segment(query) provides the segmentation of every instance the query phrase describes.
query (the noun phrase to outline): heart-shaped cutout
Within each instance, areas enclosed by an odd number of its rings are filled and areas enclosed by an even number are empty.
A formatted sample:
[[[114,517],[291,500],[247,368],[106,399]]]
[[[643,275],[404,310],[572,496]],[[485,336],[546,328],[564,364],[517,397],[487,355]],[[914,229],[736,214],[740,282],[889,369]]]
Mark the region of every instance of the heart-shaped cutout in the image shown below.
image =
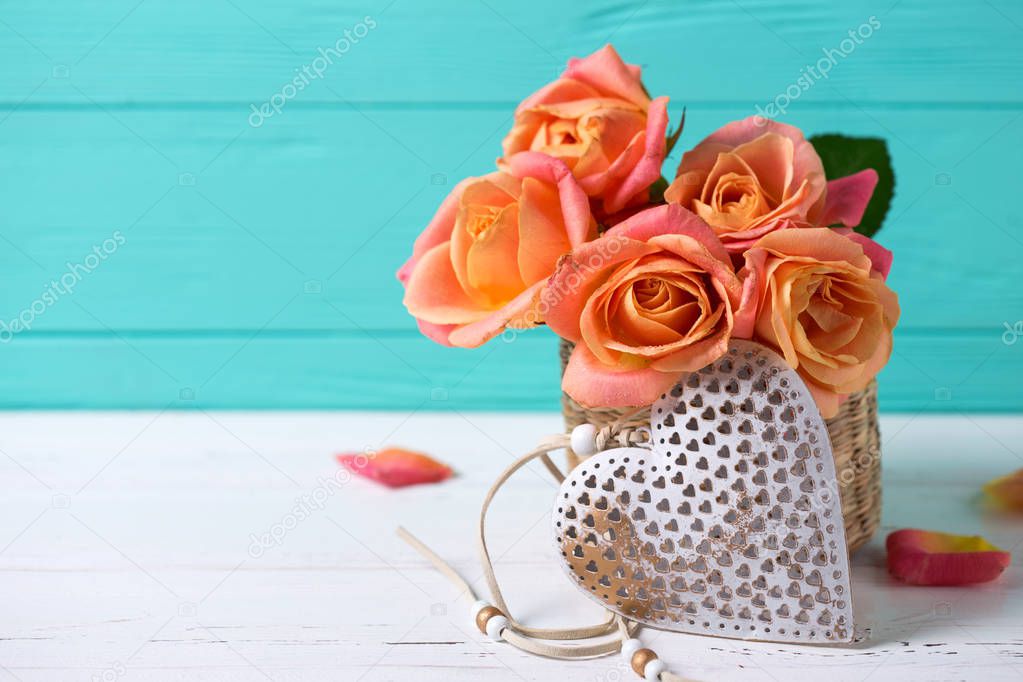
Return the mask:
[[[753,342],[734,341],[724,356],[702,370],[684,375],[676,386],[651,407],[652,448],[619,448],[598,453],[579,464],[562,483],[554,510],[555,537],[569,575],[578,587],[607,608],[632,620],[665,630],[759,640],[809,643],[852,641],[853,629],[847,546],[828,430],[804,382],[774,351]]]

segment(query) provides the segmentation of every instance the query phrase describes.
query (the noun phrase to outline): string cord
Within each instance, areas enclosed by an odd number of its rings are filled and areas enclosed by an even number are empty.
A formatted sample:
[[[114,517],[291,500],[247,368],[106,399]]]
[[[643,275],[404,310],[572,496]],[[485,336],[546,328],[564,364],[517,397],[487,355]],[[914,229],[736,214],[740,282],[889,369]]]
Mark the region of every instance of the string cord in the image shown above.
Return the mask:
[[[549,658],[572,660],[600,657],[621,651],[623,643],[633,638],[639,628],[639,624],[609,610],[605,621],[587,626],[566,628],[539,628],[527,626],[514,618],[502,593],[496,577],[486,540],[486,515],[497,493],[512,476],[530,462],[539,459],[560,484],[565,476],[549,457],[550,453],[571,446],[570,436],[561,434],[546,438],[536,448],[519,458],[504,470],[489,489],[480,512],[477,541],[485,580],[491,593],[493,602],[508,622],[500,634],[510,644],[524,651]],[[449,564],[421,541],[403,527],[398,527],[397,534],[415,549],[452,583],[477,600],[478,596],[472,586]],[[627,429],[620,425],[626,418],[603,428],[596,434],[595,441],[598,450],[604,449],[613,442],[626,446],[649,446],[649,433],[644,429]],[[657,677],[663,682],[686,682],[685,679],[665,670]],[[570,640],[587,640],[605,638],[598,642],[590,644],[560,644],[555,642]]]
[[[546,657],[564,659],[577,659],[603,656],[620,650],[621,640],[617,614],[609,613],[609,617],[602,622],[588,626],[568,628],[537,628],[528,626],[514,619],[497,581],[486,541],[486,514],[496,494],[509,478],[531,461],[540,459],[559,483],[565,477],[549,456],[550,452],[569,446],[569,437],[562,435],[548,438],[539,446],[514,462],[501,474],[488,491],[481,510],[478,529],[478,545],[485,580],[490,590],[493,602],[508,619],[508,626],[503,634],[506,641],[520,649]],[[445,561],[406,529],[400,527],[397,534],[425,557],[446,577],[455,585],[477,599],[478,595],[469,583]],[[610,640],[588,645],[562,645],[538,640],[580,640],[612,636]],[[630,634],[639,626],[628,623],[625,630]]]

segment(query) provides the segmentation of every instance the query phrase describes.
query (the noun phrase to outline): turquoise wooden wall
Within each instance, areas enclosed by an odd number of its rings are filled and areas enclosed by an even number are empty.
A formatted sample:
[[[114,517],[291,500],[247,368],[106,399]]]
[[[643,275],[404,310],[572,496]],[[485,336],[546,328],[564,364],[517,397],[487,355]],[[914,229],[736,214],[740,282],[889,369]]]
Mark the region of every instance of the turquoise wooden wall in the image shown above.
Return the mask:
[[[889,410],[1010,411],[1023,409],[1023,339],[1013,344],[1023,310],[1023,218],[1020,165],[1023,137],[1023,4],[1016,0],[894,0],[852,2],[544,0],[344,1],[146,0],[6,2],[0,13],[0,319],[32,318],[30,330],[0,334],[0,406],[110,408],[315,408],[554,409],[558,395],[555,339],[542,330],[472,351],[444,350],[419,337],[400,304],[401,291],[392,274],[438,203],[458,178],[490,170],[517,100],[559,74],[565,60],[612,41],[629,61],[643,64],[651,93],[671,95],[673,118],[689,107],[682,150],[727,120],[747,116],[776,99],[828,50],[841,50],[849,32],[875,18],[881,26],[791,104],[782,118],[812,133],[834,131],[887,137],[897,170],[897,195],[881,240],[897,252],[892,281],[904,309],[893,360],[882,376],[883,407]],[[284,90],[281,111],[261,121],[250,112]],[[300,92],[284,88],[307,67],[320,69]],[[67,273],[74,290],[52,289]],[[319,50],[339,49],[325,66]]]

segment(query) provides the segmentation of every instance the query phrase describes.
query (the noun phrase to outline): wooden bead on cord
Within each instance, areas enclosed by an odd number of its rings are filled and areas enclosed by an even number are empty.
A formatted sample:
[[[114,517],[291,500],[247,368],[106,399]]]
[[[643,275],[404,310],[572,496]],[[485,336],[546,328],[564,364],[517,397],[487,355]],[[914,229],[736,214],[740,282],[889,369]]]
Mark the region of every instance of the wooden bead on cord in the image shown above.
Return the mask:
[[[496,616],[503,616],[503,613],[497,607],[490,605],[479,610],[475,617],[475,624],[482,634],[488,634],[487,628],[487,624],[490,619]]]
[[[641,648],[632,655],[630,663],[632,668],[637,675],[644,676],[645,667],[650,661],[658,659],[657,653],[647,648]]]

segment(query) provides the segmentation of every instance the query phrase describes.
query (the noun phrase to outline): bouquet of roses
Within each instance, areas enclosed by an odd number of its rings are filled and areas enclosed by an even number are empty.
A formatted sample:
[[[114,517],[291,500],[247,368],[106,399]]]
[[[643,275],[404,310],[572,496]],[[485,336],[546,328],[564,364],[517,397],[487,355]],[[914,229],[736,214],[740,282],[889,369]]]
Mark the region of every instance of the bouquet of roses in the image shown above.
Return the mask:
[[[667,97],[649,97],[637,66],[626,64],[610,45],[587,57],[570,61],[562,76],[525,99],[518,107],[495,172],[458,183],[415,243],[412,256],[397,273],[406,290],[404,303],[426,336],[447,346],[476,347],[505,331],[546,324],[575,345],[563,377],[563,390],[584,407],[647,406],[673,385],[681,372],[699,370],[725,353],[731,338],[752,339],[775,349],[804,379],[825,418],[835,415],[844,396],[863,389],[888,361],[899,310],[896,296],[886,285],[892,254],[869,238],[880,225],[892,194],[892,175],[883,141],[829,135],[807,140],[798,128],[757,117],[728,123],[685,153],[670,185],[661,178],[661,165],[682,131],[668,135]]]

